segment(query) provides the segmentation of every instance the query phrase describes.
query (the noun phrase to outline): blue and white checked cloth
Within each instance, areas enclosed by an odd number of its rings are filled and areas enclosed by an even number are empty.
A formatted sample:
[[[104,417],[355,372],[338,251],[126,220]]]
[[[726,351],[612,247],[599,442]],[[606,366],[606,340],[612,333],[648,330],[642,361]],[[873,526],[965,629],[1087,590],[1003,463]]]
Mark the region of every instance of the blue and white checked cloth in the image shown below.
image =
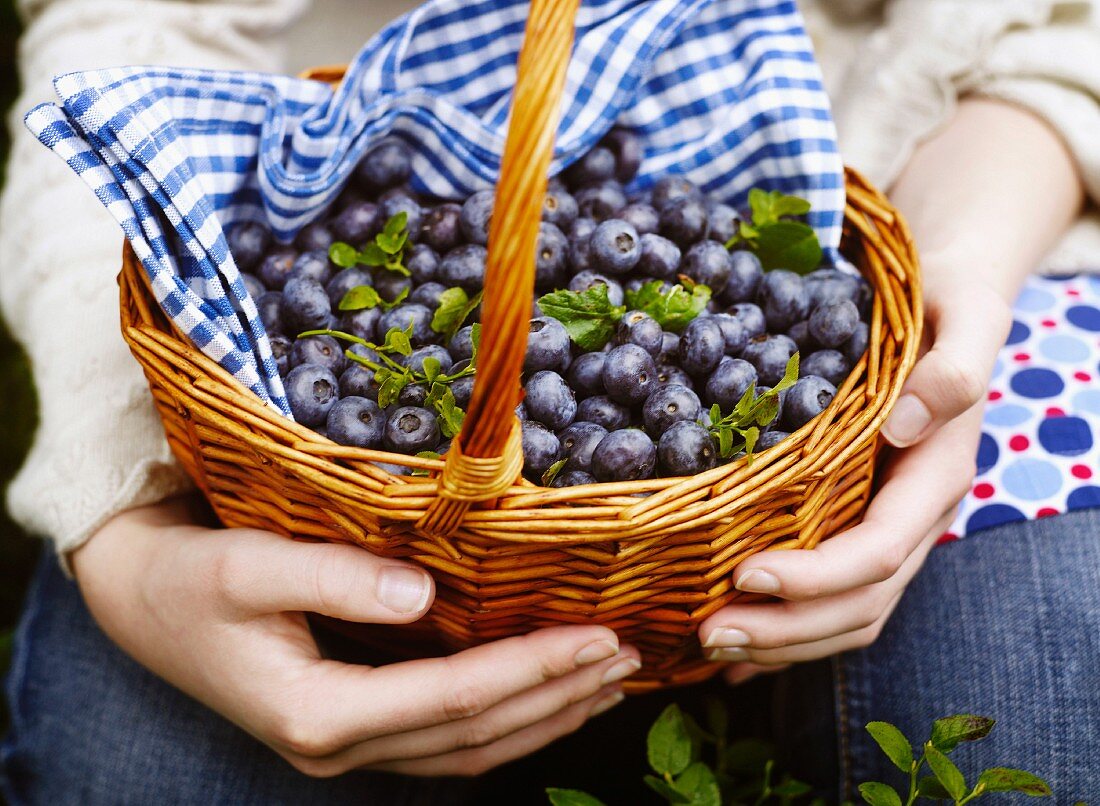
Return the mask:
[[[81,176],[120,223],[151,279],[156,298],[177,326],[203,351],[269,404],[290,415],[264,330],[225,243],[224,228],[242,220],[266,220],[279,239],[288,239],[333,201],[369,144],[391,131],[399,133],[414,147],[413,184],[421,193],[457,198],[494,184],[506,134],[511,89],[527,11],[523,0],[431,0],[381,31],[357,56],[338,91],[313,81],[253,73],[146,67],[124,67],[63,75],[54,82],[61,103],[40,105],[25,118],[29,129]],[[842,164],[822,78],[794,0],[584,0],[577,19],[577,35],[552,170],[557,172],[592,147],[614,123],[639,130],[647,153],[635,185],[642,189],[663,174],[682,173],[722,199],[743,206],[749,188],[759,186],[804,196],[812,202],[811,222],[830,256],[839,243],[844,203]]]

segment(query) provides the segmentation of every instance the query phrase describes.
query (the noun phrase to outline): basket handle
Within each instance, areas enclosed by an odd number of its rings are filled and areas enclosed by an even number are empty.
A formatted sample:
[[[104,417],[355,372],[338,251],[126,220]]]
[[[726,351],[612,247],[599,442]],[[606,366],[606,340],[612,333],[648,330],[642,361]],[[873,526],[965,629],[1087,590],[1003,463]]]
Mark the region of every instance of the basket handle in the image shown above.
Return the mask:
[[[534,291],[535,261],[540,218],[560,112],[560,103],[574,38],[574,24],[579,0],[531,0],[523,44],[519,54],[512,108],[490,225],[477,379],[460,435],[452,442],[440,480],[439,493],[416,526],[423,532],[440,538],[452,535],[473,503],[498,497],[514,483],[523,466],[519,423],[513,411],[521,400],[519,383],[525,355],[531,302]]]

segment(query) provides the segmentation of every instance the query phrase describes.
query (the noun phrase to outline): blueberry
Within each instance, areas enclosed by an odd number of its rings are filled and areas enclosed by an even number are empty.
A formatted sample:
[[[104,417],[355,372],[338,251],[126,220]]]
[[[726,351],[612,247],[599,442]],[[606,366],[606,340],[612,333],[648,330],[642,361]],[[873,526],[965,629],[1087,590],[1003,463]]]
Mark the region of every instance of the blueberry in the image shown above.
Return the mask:
[[[788,431],[793,432],[800,428],[825,410],[835,397],[836,389],[832,384],[823,378],[811,375],[802,378],[789,388],[784,402],[783,425]]]
[[[836,269],[820,269],[806,275],[804,280],[812,309],[825,303],[846,300],[856,302],[859,292],[860,278]]]
[[[542,370],[551,370],[562,373],[569,364],[571,354],[569,336],[564,326],[557,320],[549,317],[537,317],[530,320],[526,354],[524,364],[524,372],[533,373]]]
[[[578,292],[587,290],[601,284],[607,286],[608,300],[612,306],[622,305],[624,301],[624,293],[622,285],[617,281],[605,275],[589,270],[577,273],[568,284],[568,290]]]
[[[342,346],[333,337],[325,335],[318,335],[296,339],[293,344],[288,359],[289,366],[293,368],[306,364],[312,364],[322,366],[329,370],[335,375],[339,375],[345,368],[347,361]]]
[[[761,434],[755,446],[755,451],[759,452],[775,446],[790,436],[789,432],[778,430],[769,430]]]
[[[581,471],[567,471],[557,475],[551,483],[551,487],[556,488],[560,488],[585,485],[598,483],[595,477],[589,473]]]
[[[291,411],[296,421],[308,427],[320,425],[325,422],[329,412],[337,400],[338,381],[336,377],[328,368],[315,364],[302,364],[291,369],[284,380],[284,386]]]
[[[646,275],[662,279],[670,280],[678,274],[681,260],[681,250],[676,244],[660,235],[650,233],[646,233],[640,236],[641,253],[637,265],[637,270]]]
[[[432,344],[414,349],[409,356],[403,356],[398,360],[402,365],[419,374],[424,374],[424,361],[430,358],[438,361],[440,373],[449,375],[454,362],[449,352],[443,346]]]
[[[261,281],[254,275],[241,271],[240,276],[245,289],[254,302],[260,298],[267,290]]]
[[[377,191],[400,185],[408,180],[411,174],[411,154],[407,146],[400,140],[394,137],[387,137],[378,142],[368,150],[356,170],[358,180],[369,189]]]
[[[712,437],[707,428],[693,421],[681,421],[673,425],[660,437],[657,450],[662,474],[666,476],[692,476],[714,468],[717,462],[717,450]]]
[[[425,404],[428,394],[428,390],[426,386],[418,383],[409,383],[402,388],[398,395],[397,401],[397,405],[402,407],[406,406],[421,407]]]
[[[567,461],[563,469],[567,471],[578,471],[591,472],[592,453],[602,440],[609,432],[603,427],[595,423],[578,421],[570,425],[557,434],[562,448],[563,456]]]
[[[634,203],[628,205],[619,212],[619,218],[632,225],[640,235],[657,232],[659,225],[659,215],[657,210],[649,204],[639,203]]]
[[[656,386],[656,367],[652,357],[645,349],[633,344],[626,344],[614,348],[607,353],[602,378],[607,394],[614,401],[629,405],[638,405],[646,399]]]
[[[729,308],[728,313],[741,323],[751,339],[766,333],[766,324],[763,312],[755,303],[737,303]]]
[[[525,383],[525,403],[529,417],[542,423],[555,431],[562,429],[574,421],[577,411],[577,403],[573,392],[565,381],[558,373],[547,370],[535,372]]]
[[[439,444],[441,436],[439,426],[435,414],[424,408],[409,406],[401,406],[389,415],[384,431],[384,443],[390,450],[409,455],[432,450]]]
[[[419,232],[423,213],[419,203],[410,195],[404,191],[396,190],[388,193],[379,198],[380,218],[384,224],[392,218],[402,212],[406,214],[406,228],[408,233],[414,234]]]
[[[631,131],[623,128],[614,128],[602,139],[601,144],[612,152],[615,158],[615,178],[622,183],[629,183],[636,175],[644,157],[644,148],[641,138]]]
[[[692,245],[685,253],[680,271],[695,282],[708,286],[717,295],[721,294],[730,278],[731,272],[731,263],[730,254],[723,245],[711,240],[705,240]]]
[[[434,311],[439,305],[441,296],[448,290],[443,284],[435,282],[428,282],[414,287],[408,298],[410,302],[418,303],[423,305]]]
[[[869,327],[865,322],[858,323],[852,336],[842,345],[841,350],[850,365],[854,366],[861,358],[867,350],[869,341]]]
[[[809,318],[809,331],[817,342],[824,347],[839,347],[851,337],[859,323],[859,313],[855,304],[849,300],[842,300],[822,303],[815,308]]]
[[[812,353],[800,362],[800,376],[818,376],[826,379],[835,386],[839,386],[851,371],[851,365],[841,352],[831,349],[824,349]]]
[[[616,163],[615,156],[609,148],[597,146],[586,153],[566,169],[563,176],[567,183],[574,187],[578,187],[601,182],[613,178],[616,171]]]
[[[662,334],[662,341],[661,350],[658,356],[659,363],[667,363],[670,361],[674,361],[678,358],[679,346],[679,335],[665,330]]]
[[[658,387],[646,400],[643,407],[643,416],[646,429],[653,438],[658,438],[674,424],[683,421],[695,421],[701,414],[701,404],[699,398],[693,390],[680,384],[666,384]]]
[[[289,279],[300,278],[310,279],[324,286],[333,279],[333,267],[328,258],[327,250],[313,250],[299,254],[293,265]]]
[[[522,423],[528,420],[526,407],[522,401],[515,407],[515,415],[518,420]]]
[[[661,353],[664,333],[660,325],[654,319],[644,312],[635,310],[625,313],[619,323],[617,331],[617,343],[622,344],[634,344],[642,348],[655,358]]]
[[[284,335],[278,334],[269,335],[269,342],[271,349],[272,355],[276,363],[277,369],[280,376],[285,376],[290,368],[289,357],[292,347],[292,341]]]
[[[593,268],[612,276],[622,276],[629,273],[637,264],[641,254],[640,237],[634,227],[621,219],[608,219],[597,226],[590,239],[590,258]]]
[[[701,201],[703,193],[692,183],[681,176],[667,176],[658,180],[654,185],[651,195],[651,201],[654,207],[661,210],[671,202],[685,198]]]
[[[230,228],[226,234],[227,244],[231,254],[239,270],[246,271],[258,266],[271,242],[271,234],[269,230],[264,224],[257,222],[241,222]]]
[[[467,375],[452,381],[449,385],[457,406],[464,409],[467,407],[472,396],[474,384],[476,379],[474,375]]]
[[[759,259],[751,252],[743,250],[736,250],[730,254],[730,275],[726,285],[720,296],[721,301],[727,304],[752,302],[756,298],[763,275],[763,270]]]
[[[334,235],[324,223],[314,222],[303,227],[297,234],[294,242],[296,247],[303,252],[319,251],[327,254],[329,248],[335,240]]]
[[[601,222],[615,216],[626,204],[626,198],[620,187],[610,183],[604,183],[599,185],[589,186],[578,191],[575,195],[580,215]]]
[[[545,472],[561,458],[561,446],[557,436],[549,429],[540,423],[531,421],[523,421],[522,426],[522,447],[524,459],[524,474],[531,480],[538,483]]]
[[[484,283],[487,250],[482,246],[475,244],[470,244],[455,248],[447,253],[440,262],[438,269],[438,279],[449,286],[460,286],[469,291],[476,291],[481,289]]]
[[[725,353],[725,340],[721,327],[710,317],[697,317],[687,325],[680,337],[679,352],[680,366],[692,376],[704,376],[716,367]]]
[[[677,384],[694,390],[694,381],[684,370],[677,366],[666,364],[659,364],[657,367],[657,379],[659,385]]]
[[[361,396],[349,396],[341,399],[330,409],[326,423],[328,437],[338,444],[373,449],[381,446],[385,424],[384,414],[375,401]]]
[[[295,334],[302,331],[326,327],[330,322],[332,313],[330,300],[323,286],[317,281],[305,278],[290,278],[285,285],[281,303],[280,313],[288,333]]]
[[[543,205],[541,217],[543,221],[553,224],[558,227],[564,232],[570,227],[578,215],[579,209],[575,198],[563,189],[548,189]]]
[[[653,473],[656,463],[656,447],[651,439],[641,430],[628,428],[609,433],[596,447],[592,456],[592,473],[600,482],[628,481],[649,478]]]
[[[593,396],[604,394],[605,390],[603,385],[602,374],[606,360],[606,353],[600,352],[589,352],[579,356],[570,364],[567,377],[569,383],[577,396],[582,399]]]
[[[573,223],[566,234],[569,241],[569,265],[574,273],[582,272],[591,269],[590,238],[598,223],[589,218],[578,218]]]
[[[270,251],[263,259],[256,274],[269,290],[282,290],[290,276],[298,253],[291,248],[279,246]]]
[[[554,224],[541,221],[536,250],[536,286],[542,288],[557,288],[564,285],[567,274],[570,245],[564,233]]]
[[[865,279],[860,278],[855,301],[862,320],[866,321],[870,319],[874,295],[874,290]]]
[[[459,329],[451,339],[447,346],[448,350],[456,361],[468,360],[473,357],[473,325],[468,325]]]
[[[440,254],[444,253],[454,248],[462,243],[463,237],[460,221],[462,206],[449,202],[439,205],[427,211],[422,217],[418,241]]]
[[[785,372],[788,360],[797,350],[795,343],[788,337],[780,335],[763,335],[750,340],[742,352],[741,357],[755,367],[761,384],[773,386],[781,380]]]
[[[761,281],[757,298],[764,315],[768,329],[773,332],[782,332],[797,322],[807,318],[810,309],[809,296],[802,277],[790,271],[779,269],[767,272]]]
[[[372,307],[343,313],[338,320],[338,329],[362,339],[373,342],[378,338],[378,324],[383,312],[380,307]]]
[[[404,257],[404,264],[411,274],[412,279],[414,283],[421,284],[435,280],[439,262],[439,256],[432,248],[422,243],[411,245]]]
[[[370,271],[358,266],[344,269],[335,275],[325,288],[332,310],[338,310],[339,304],[349,290],[355,287],[362,286],[373,286],[373,279]]]
[[[382,314],[378,327],[378,338],[383,338],[392,329],[396,328],[405,332],[411,326],[410,338],[413,345],[418,346],[431,342],[436,338],[436,332],[431,328],[432,312],[424,306],[416,303],[404,303]]]
[[[403,293],[412,289],[412,280],[398,272],[392,271],[382,268],[377,268],[373,276],[373,286],[383,300],[391,303],[396,301]]]
[[[728,357],[723,358],[707,380],[704,392],[704,399],[708,405],[718,404],[724,413],[728,414],[735,406],[747,389],[759,379],[755,367],[746,360]]]
[[[281,314],[282,293],[277,291],[267,291],[256,302],[259,317],[269,335],[285,333],[285,326]]]
[[[380,211],[375,203],[367,201],[358,201],[343,209],[333,220],[331,226],[333,232],[338,239],[357,247],[362,247],[372,239],[380,230],[383,223],[380,219]]]
[[[339,393],[341,397],[357,396],[377,400],[379,385],[374,379],[375,370],[354,362],[349,362],[348,366],[339,377]]]
[[[678,244],[681,248],[685,248],[705,238],[708,230],[707,211],[703,202],[693,197],[681,197],[666,204],[660,211],[660,234]]]
[[[804,320],[794,324],[787,330],[786,334],[796,345],[801,354],[806,355],[813,351],[818,346],[809,329],[809,320]]]
[[[749,341],[749,334],[740,320],[727,313],[719,313],[709,318],[718,325],[722,333],[725,346],[724,350],[727,356],[737,356]]]
[[[740,217],[736,210],[728,205],[721,203],[709,203],[708,208],[708,219],[709,225],[708,238],[724,245],[738,233]]]
[[[460,216],[460,228],[468,243],[485,246],[488,242],[489,232],[494,200],[494,190],[483,190],[475,193],[466,200],[462,206]]]
[[[603,394],[583,399],[578,405],[577,412],[577,420],[597,423],[612,432],[626,427],[630,424],[631,416],[629,408],[625,405],[615,402]]]

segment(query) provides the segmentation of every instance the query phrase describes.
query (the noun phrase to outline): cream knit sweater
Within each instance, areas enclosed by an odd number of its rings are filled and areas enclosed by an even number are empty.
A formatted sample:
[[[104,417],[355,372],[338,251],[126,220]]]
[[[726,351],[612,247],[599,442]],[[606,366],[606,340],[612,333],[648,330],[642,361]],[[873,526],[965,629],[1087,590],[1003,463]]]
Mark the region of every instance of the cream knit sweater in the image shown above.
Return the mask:
[[[116,225],[70,171],[22,128],[21,114],[38,102],[52,99],[51,76],[65,71],[119,64],[159,63],[291,72],[311,64],[345,63],[375,30],[413,4],[407,1],[303,0],[21,0],[27,27],[19,52],[23,92],[9,121],[14,141],[8,184],[0,201],[0,300],[5,318],[31,357],[41,406],[41,424],[27,462],[9,490],[11,513],[31,531],[53,539],[62,555],[80,545],[114,513],[186,490],[190,484],[171,456],[140,371],[119,335],[116,282],[122,238]],[[844,159],[882,187],[891,184],[916,144],[948,120],[960,92],[981,93],[1033,109],[1059,130],[1078,160],[1093,202],[1100,201],[1100,24],[1093,2],[1041,0],[804,0],[803,7],[834,104]],[[1086,215],[1044,268],[1059,270],[1100,269],[1100,218]]]

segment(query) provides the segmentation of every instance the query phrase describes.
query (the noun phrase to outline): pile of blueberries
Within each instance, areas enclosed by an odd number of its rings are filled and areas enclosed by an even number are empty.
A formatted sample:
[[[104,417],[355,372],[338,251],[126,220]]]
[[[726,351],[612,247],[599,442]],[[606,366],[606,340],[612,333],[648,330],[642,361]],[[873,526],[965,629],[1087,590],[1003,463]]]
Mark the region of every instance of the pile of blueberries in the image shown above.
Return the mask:
[[[780,381],[793,354],[800,354],[799,380],[779,395],[779,414],[761,433],[755,450],[771,447],[822,412],[867,346],[871,290],[862,278],[835,269],[819,269],[803,276],[783,269],[764,270],[752,250],[726,247],[738,232],[740,214],[679,176],[668,176],[637,195],[624,190],[642,161],[641,143],[630,131],[616,129],[550,184],[544,201],[536,257],[536,286],[523,380],[526,397],[516,412],[522,422],[526,478],[557,487],[699,473],[738,456],[720,456],[711,416],[712,406],[728,414],[752,385],[760,396]],[[380,407],[376,348],[394,330],[406,333],[413,352],[392,358],[421,372],[432,358],[460,409],[469,402],[476,374],[471,370],[479,309],[448,334],[431,326],[442,295],[459,286],[472,298],[483,286],[493,192],[482,190],[461,203],[423,199],[408,187],[411,153],[398,138],[386,138],[367,152],[348,186],[326,214],[300,231],[292,245],[275,243],[263,223],[241,223],[228,232],[229,246],[266,327],[295,420],[342,444],[407,454],[445,453],[449,444],[426,383],[404,385],[395,401]],[[539,309],[538,298],[555,290],[582,292],[604,285],[612,307],[655,280],[665,289],[706,285],[712,293],[706,308],[674,333],[643,309],[623,312],[607,344],[584,352],[564,324]],[[399,257],[404,270],[365,265],[341,268],[330,258],[333,243],[362,249],[402,212],[407,235]],[[354,311],[339,308],[350,289],[373,287],[379,304]],[[369,347],[327,334],[298,336],[314,330],[336,330],[370,343]]]

